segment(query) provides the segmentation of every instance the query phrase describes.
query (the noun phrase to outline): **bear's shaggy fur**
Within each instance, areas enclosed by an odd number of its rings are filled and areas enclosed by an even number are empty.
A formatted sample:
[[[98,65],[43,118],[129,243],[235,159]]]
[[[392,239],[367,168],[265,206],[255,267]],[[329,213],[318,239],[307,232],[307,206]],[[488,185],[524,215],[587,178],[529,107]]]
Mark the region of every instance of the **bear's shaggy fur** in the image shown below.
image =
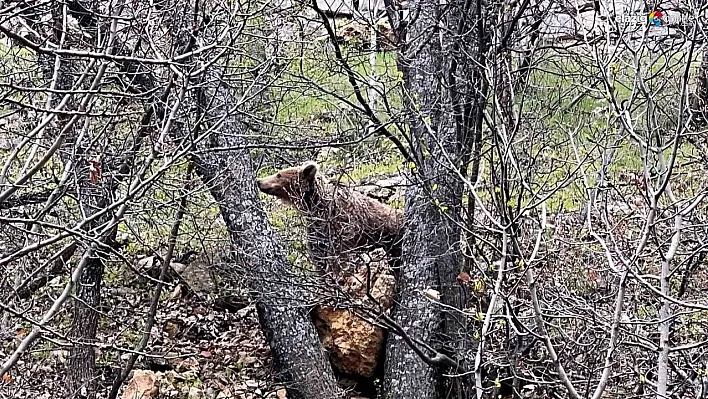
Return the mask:
[[[262,192],[276,197],[299,210],[305,218],[308,238],[308,246],[314,262],[329,271],[339,272],[339,259],[352,251],[370,251],[376,248],[384,248],[393,262],[400,257],[403,229],[403,213],[398,210],[346,187],[328,182],[318,171],[318,166],[315,162],[309,161],[300,166],[284,169],[271,176],[257,180],[258,187]]]

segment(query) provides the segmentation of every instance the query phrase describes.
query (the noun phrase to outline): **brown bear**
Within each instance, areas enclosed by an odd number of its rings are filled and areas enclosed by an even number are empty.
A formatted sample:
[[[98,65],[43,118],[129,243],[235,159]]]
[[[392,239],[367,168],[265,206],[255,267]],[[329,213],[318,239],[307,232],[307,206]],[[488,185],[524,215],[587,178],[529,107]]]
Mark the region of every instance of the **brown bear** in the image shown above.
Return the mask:
[[[317,163],[309,161],[300,166],[284,169],[271,176],[256,180],[258,187],[262,192],[276,197],[299,210],[305,218],[306,223],[308,247],[313,261],[322,271],[331,271],[337,273],[340,269],[338,259],[348,256],[349,251],[370,251],[377,248],[384,248],[394,265],[400,256],[403,231],[403,216],[402,212],[347,187],[327,181],[318,171]]]

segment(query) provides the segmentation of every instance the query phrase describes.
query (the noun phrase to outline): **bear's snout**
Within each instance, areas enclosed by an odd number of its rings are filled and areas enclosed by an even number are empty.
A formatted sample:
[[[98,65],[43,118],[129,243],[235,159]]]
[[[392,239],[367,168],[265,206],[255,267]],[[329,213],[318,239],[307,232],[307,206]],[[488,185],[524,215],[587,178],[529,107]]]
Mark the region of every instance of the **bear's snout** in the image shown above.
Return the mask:
[[[281,200],[287,204],[291,204],[292,200],[291,196],[293,191],[296,191],[297,181],[299,174],[296,169],[290,168],[292,169],[286,169],[269,176],[254,179],[258,188],[261,193],[273,196]]]
[[[256,183],[260,191],[266,194],[273,195],[275,195],[275,187],[265,179],[256,179]]]
[[[256,179],[256,183],[259,190],[265,193],[268,187],[268,186],[264,180],[265,179]]]

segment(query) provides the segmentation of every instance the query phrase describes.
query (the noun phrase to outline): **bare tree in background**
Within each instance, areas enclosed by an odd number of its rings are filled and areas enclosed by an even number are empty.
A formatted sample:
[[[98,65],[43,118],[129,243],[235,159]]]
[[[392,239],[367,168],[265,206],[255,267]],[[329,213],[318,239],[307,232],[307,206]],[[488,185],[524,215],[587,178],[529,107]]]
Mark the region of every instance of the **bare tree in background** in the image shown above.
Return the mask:
[[[48,52],[39,52],[37,56],[37,62],[45,81],[50,82],[51,89],[46,102],[47,109],[64,109],[70,112],[48,113],[45,117],[56,118],[56,122],[46,129],[40,125],[30,134],[29,139],[47,137],[53,140],[65,167],[61,183],[55,188],[47,202],[47,206],[39,214],[37,220],[41,220],[61,194],[71,189],[75,191],[81,218],[91,218],[109,205],[115,186],[113,182],[100,179],[102,149],[96,143],[111,132],[95,130],[80,115],[90,109],[96,100],[94,93],[101,83],[108,63],[88,63],[72,59],[62,59]],[[110,245],[115,241],[116,231],[115,225],[111,226],[113,212],[106,212],[82,227],[91,241],[84,242],[84,252],[77,269],[81,271],[76,286],[72,326],[68,336],[77,343],[71,349],[68,366],[67,396],[93,397],[95,393],[95,353],[92,343],[95,339],[98,320],[97,308],[101,305],[101,286],[105,258]],[[47,6],[39,4],[26,4],[27,8],[22,10],[28,24],[36,33],[45,30],[38,18],[43,15],[51,15],[47,30],[49,42],[70,48],[84,44],[85,37],[77,38],[66,31],[66,23],[69,18],[76,18],[82,29],[98,32],[98,21],[93,17],[95,10],[84,9],[80,3],[73,4],[73,10],[66,4],[57,3]],[[113,52],[116,40],[116,24],[105,27],[106,36],[100,40],[94,35],[96,48],[109,54]],[[72,188],[66,185],[70,174],[74,175]],[[31,150],[35,154],[41,142],[35,141]],[[42,39],[34,35],[28,35],[29,39],[39,43]],[[31,230],[35,233],[39,232],[40,224],[33,224]],[[77,89],[87,90],[84,95],[73,93]],[[33,161],[31,157],[25,160],[25,168]],[[12,157],[5,163],[5,169],[13,161]],[[42,155],[46,158],[51,151]]]

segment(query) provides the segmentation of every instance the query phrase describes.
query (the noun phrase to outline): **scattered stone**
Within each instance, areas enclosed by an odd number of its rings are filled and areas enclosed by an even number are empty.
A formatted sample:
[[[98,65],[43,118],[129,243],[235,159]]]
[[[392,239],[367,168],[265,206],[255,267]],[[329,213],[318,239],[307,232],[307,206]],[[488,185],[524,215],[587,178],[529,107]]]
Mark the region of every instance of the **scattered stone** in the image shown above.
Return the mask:
[[[148,256],[150,257],[145,257],[141,259],[137,262],[138,268],[140,270],[144,272],[146,272],[154,267],[155,263],[155,256]]]
[[[156,384],[157,380],[155,373],[149,370],[134,370],[132,379],[123,393],[122,399],[148,399],[155,398],[159,391],[158,385]]]
[[[203,391],[196,387],[190,387],[188,393],[188,399],[200,399],[204,398],[204,394]]]
[[[440,292],[434,289],[430,288],[427,289],[422,292],[425,296],[435,301],[440,301],[441,297]]]
[[[177,372],[181,372],[194,371],[199,369],[199,361],[194,358],[187,358],[185,359],[177,362],[175,369]]]
[[[181,285],[177,284],[171,293],[169,298],[171,302],[182,297],[182,290]]]
[[[258,362],[258,358],[252,356],[248,356],[244,358],[243,361],[244,366],[250,366],[254,365]]]
[[[212,269],[213,260],[210,253],[203,253],[187,264],[177,263],[172,263],[171,268],[181,277],[181,281],[187,284],[192,291],[202,293],[206,293],[210,294],[216,292],[216,279]]]
[[[398,175],[387,178],[378,180],[358,187],[359,191],[368,196],[385,202],[402,199],[405,180],[403,176]]]

